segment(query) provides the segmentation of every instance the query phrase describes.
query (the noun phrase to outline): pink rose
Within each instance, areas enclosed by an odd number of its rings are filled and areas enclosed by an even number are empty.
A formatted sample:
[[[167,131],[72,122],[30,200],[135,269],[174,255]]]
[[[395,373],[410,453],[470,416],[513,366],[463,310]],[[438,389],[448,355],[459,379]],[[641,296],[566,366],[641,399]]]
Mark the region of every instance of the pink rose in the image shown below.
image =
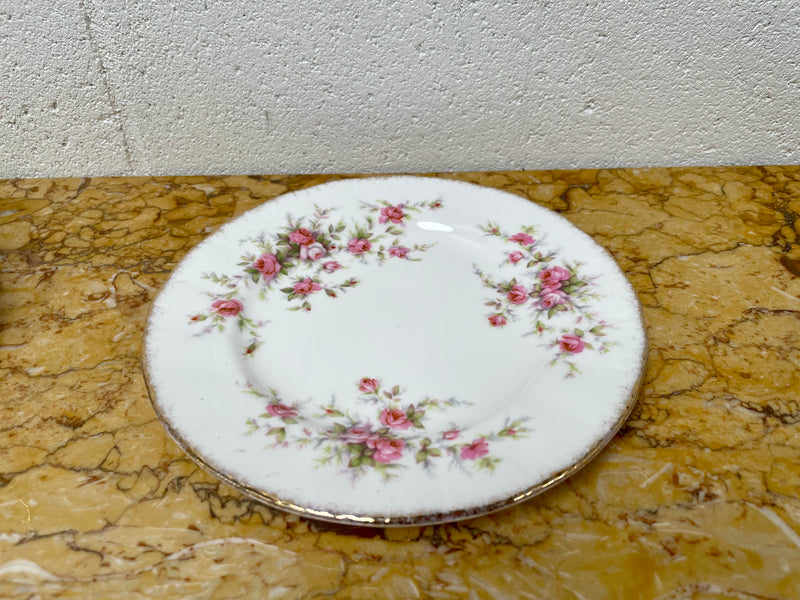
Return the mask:
[[[293,243],[301,245],[301,246],[308,245],[315,241],[314,234],[305,228],[300,228],[289,234],[289,241]]]
[[[379,385],[377,380],[373,378],[364,377],[359,383],[359,390],[363,393],[374,393],[378,389]]]
[[[538,276],[541,281],[544,288],[551,290],[560,289],[562,281],[566,281],[570,279],[571,275],[569,271],[563,267],[555,266],[540,272]]]
[[[401,224],[405,215],[403,209],[402,205],[382,207],[380,211],[380,216],[378,220],[381,224],[385,223],[389,220],[396,224]]]
[[[228,300],[217,300],[212,303],[212,309],[218,314],[225,317],[237,316],[243,309],[243,303],[237,299],[232,299]]]
[[[293,289],[294,293],[302,295],[307,295],[322,289],[320,285],[309,278],[306,278],[301,281],[297,282],[293,285]]]
[[[348,243],[348,248],[351,253],[356,255],[360,255],[369,252],[372,246],[368,240],[360,238],[352,238]]]
[[[515,264],[523,258],[523,253],[519,251],[515,251],[509,254],[509,261],[513,264]]]
[[[317,241],[309,245],[300,246],[300,258],[303,260],[315,261],[326,255],[326,251],[323,245]]]
[[[256,259],[252,266],[259,271],[265,280],[269,281],[276,277],[281,269],[281,265],[273,254],[264,254]]]
[[[389,248],[388,253],[391,256],[401,258],[407,258],[408,253],[411,252],[409,248],[398,246],[393,246]]]
[[[528,293],[523,285],[514,285],[508,293],[507,297],[512,304],[523,304],[527,301],[528,297]]]
[[[336,261],[326,261],[322,266],[324,270],[328,273],[332,273],[343,267]]]
[[[362,443],[367,441],[372,436],[372,432],[368,428],[361,426],[352,426],[342,434],[342,439],[350,443]]]
[[[387,463],[395,461],[401,458],[405,445],[405,441],[400,439],[391,439],[376,437],[367,440],[367,446],[376,450],[372,457],[376,461],[382,463]]]
[[[404,430],[409,428],[413,424],[407,418],[405,412],[400,409],[395,408],[391,409],[388,408],[383,410],[379,418],[380,423],[393,429]]]
[[[443,438],[449,440],[453,440],[459,437],[460,434],[460,430],[455,429],[453,430],[449,430],[444,432],[442,435]]]
[[[564,293],[561,290],[562,282],[552,282],[548,285],[543,286],[541,291],[541,295],[557,292],[555,293]]]
[[[532,245],[535,241],[533,237],[526,233],[520,232],[510,237],[509,241],[521,244],[521,245],[528,246]]]
[[[503,326],[507,323],[507,319],[503,315],[497,314],[493,314],[488,319],[492,327],[499,327]]]
[[[462,459],[468,459],[473,460],[479,458],[488,454],[489,450],[489,446],[487,440],[484,438],[477,438],[470,444],[466,445],[461,448],[460,455]]]
[[[293,417],[297,416],[297,411],[281,403],[275,404],[270,404],[266,406],[266,410],[270,415],[279,417],[283,418],[288,417]]]
[[[539,303],[540,307],[544,309],[548,309],[556,305],[565,303],[566,295],[560,291],[554,291],[547,290],[540,296]]]
[[[586,344],[581,338],[573,334],[564,334],[558,342],[559,347],[562,352],[568,352],[574,354],[582,352]]]

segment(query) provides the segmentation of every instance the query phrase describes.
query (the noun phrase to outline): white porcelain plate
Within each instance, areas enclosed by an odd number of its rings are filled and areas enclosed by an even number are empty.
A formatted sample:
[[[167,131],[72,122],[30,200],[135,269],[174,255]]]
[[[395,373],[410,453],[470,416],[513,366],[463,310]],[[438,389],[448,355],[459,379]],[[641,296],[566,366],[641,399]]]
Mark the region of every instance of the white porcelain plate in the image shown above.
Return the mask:
[[[558,215],[509,193],[465,183],[420,176],[343,180],[288,194],[255,208],[211,235],[180,263],[153,304],[146,335],[144,363],[153,404],[173,437],[195,460],[233,486],[273,506],[322,520],[379,526],[434,523],[479,515],[515,504],[547,489],[579,469],[608,442],[632,409],[643,368],[646,343],[637,296],[612,258],[589,238]]]

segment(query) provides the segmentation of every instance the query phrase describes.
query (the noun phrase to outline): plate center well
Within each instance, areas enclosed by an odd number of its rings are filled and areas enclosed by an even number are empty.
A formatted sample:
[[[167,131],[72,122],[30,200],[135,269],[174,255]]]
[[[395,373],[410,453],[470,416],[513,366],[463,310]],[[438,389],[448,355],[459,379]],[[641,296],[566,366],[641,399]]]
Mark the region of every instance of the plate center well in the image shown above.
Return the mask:
[[[263,395],[275,389],[284,402],[305,402],[322,407],[332,402],[355,415],[372,414],[368,392],[374,380],[383,391],[400,390],[403,406],[430,398],[456,401],[450,409],[429,414],[429,426],[440,428],[477,426],[508,405],[525,401],[549,357],[531,338],[509,338],[486,326],[482,300],[486,291],[473,273],[474,249],[466,246],[455,236],[439,236],[436,244],[421,261],[395,260],[379,265],[351,264],[341,278],[358,277],[359,284],[332,299],[316,291],[311,310],[290,312],[279,303],[263,304],[263,344],[255,355],[242,361],[247,381]]]

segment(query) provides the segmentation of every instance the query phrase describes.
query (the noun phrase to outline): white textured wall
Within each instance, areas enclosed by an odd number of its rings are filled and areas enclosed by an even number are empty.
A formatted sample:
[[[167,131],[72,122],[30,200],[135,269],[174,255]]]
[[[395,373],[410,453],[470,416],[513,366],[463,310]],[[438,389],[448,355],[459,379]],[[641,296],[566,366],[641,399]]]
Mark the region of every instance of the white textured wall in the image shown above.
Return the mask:
[[[636,2],[537,1],[316,0],[135,2],[128,0],[0,0],[0,177],[90,175],[416,171],[619,166],[800,163],[800,2],[720,2],[640,0]]]

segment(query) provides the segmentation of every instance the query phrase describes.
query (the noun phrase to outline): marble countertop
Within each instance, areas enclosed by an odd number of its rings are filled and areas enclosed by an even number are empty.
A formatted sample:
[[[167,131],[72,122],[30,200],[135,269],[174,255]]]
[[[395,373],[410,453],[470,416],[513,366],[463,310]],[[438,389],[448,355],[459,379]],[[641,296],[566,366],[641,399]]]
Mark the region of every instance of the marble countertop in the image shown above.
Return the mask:
[[[559,212],[612,253],[640,295],[650,340],[648,364],[638,403],[626,425],[597,459],[565,483],[512,509],[455,524],[399,529],[342,529],[277,512],[248,499],[200,470],[170,439],[150,406],[140,364],[140,347],[149,304],[180,258],[220,224],[279,194],[339,178],[334,176],[186,177],[21,180],[0,181],[0,598],[350,598],[747,599],[800,599],[800,276],[800,168],[794,167],[591,170],[439,174],[506,190]]]

